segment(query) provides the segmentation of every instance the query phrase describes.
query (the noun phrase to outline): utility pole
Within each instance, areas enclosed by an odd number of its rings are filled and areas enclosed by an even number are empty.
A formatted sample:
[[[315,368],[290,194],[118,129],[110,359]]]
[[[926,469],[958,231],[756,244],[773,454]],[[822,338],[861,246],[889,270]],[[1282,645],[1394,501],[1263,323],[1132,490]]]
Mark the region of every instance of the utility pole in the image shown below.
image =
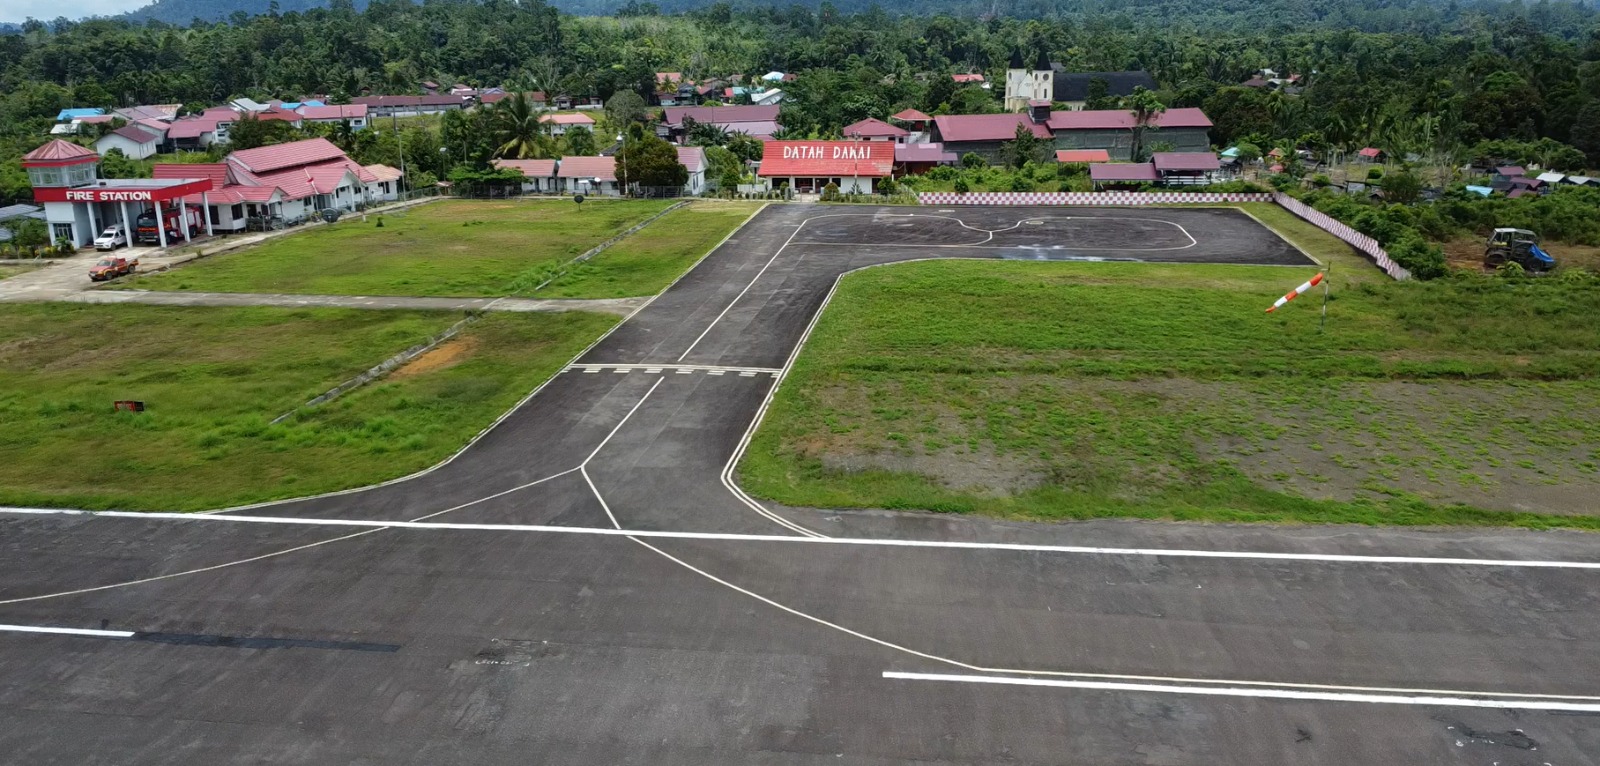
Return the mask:
[[[393,128],[395,132],[399,146],[399,152],[402,175],[402,179],[413,191],[416,187],[410,182],[410,178],[406,173],[406,164],[403,134],[399,129],[397,116],[392,111],[391,115]]]

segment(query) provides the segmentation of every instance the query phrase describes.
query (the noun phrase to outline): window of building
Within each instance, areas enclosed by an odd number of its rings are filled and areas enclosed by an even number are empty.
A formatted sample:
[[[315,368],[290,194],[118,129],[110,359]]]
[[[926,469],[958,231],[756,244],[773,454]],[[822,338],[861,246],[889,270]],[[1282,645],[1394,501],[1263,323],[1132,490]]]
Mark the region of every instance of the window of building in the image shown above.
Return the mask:
[[[63,185],[63,178],[60,168],[48,167],[28,168],[29,184],[35,187],[59,187]]]
[[[94,182],[96,175],[96,164],[88,163],[64,168],[64,178],[67,186],[77,186],[84,185]]]

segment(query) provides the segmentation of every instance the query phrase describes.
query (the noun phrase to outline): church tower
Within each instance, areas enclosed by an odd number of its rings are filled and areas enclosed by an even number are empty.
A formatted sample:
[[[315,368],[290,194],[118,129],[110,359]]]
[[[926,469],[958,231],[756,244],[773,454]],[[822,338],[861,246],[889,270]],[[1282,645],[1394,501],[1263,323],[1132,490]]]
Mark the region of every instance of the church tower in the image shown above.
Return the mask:
[[[1054,72],[1045,53],[1041,51],[1031,70],[1025,65],[1021,52],[1015,49],[1008,64],[1004,108],[1010,112],[1020,112],[1029,108],[1029,103],[1033,101],[1053,101],[1053,88]]]

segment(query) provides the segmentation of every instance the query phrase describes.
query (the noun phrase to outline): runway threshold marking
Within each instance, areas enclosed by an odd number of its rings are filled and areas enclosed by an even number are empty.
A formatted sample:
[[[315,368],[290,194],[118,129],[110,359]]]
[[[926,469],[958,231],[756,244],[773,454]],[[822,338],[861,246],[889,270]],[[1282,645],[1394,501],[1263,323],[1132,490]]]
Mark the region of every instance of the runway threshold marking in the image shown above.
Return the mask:
[[[884,679],[1114,691],[1270,699],[1397,704],[1407,705],[1600,713],[1600,698],[1534,695],[1511,697],[1490,693],[1462,692],[1444,695],[1430,694],[1384,694],[1269,688],[1250,688],[1177,685],[989,675],[940,674],[886,671],[881,674]],[[1562,699],[1583,699],[1591,702],[1569,702]]]
[[[135,637],[136,633],[132,631],[124,631],[81,629],[59,627],[0,624],[0,632],[66,635],[72,636],[125,639]]]
[[[684,540],[966,550],[1242,560],[1295,561],[1365,564],[1398,564],[1562,569],[1600,571],[1600,562],[1582,561],[1499,559],[1251,551],[1144,548],[873,538],[822,537],[816,538],[779,535],[641,530],[522,524],[500,524],[311,518],[235,515],[209,515],[163,512],[100,511],[14,507],[0,509],[0,514],[135,519],[150,521],[177,521],[398,529],[514,532],[676,539]],[[576,467],[557,475],[576,472]]]
[[[712,375],[723,375],[729,373],[736,373],[742,377],[753,377],[759,375],[777,376],[782,370],[774,368],[709,365],[652,364],[597,363],[573,364],[566,367],[562,372],[577,371],[588,374],[610,371],[614,373],[627,373],[633,371],[638,371],[648,374],[662,374],[669,371],[678,374],[706,373]]]

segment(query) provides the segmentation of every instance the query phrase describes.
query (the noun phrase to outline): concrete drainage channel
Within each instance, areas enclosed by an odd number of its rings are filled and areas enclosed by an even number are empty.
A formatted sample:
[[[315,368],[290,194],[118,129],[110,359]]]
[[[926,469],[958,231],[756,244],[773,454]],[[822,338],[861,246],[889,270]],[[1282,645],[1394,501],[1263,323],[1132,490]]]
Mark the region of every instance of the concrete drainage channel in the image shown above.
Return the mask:
[[[377,379],[419,357],[459,334],[464,328],[485,316],[496,304],[506,298],[502,297],[479,309],[474,309],[465,317],[423,343],[409,348],[387,359],[359,375],[344,382],[299,406],[274,418],[270,424],[283,422],[300,411],[324,404]],[[682,201],[668,207],[563,264],[559,270],[529,292],[536,292],[562,276],[574,265],[589,260],[671,212],[689,205],[690,201]]]

